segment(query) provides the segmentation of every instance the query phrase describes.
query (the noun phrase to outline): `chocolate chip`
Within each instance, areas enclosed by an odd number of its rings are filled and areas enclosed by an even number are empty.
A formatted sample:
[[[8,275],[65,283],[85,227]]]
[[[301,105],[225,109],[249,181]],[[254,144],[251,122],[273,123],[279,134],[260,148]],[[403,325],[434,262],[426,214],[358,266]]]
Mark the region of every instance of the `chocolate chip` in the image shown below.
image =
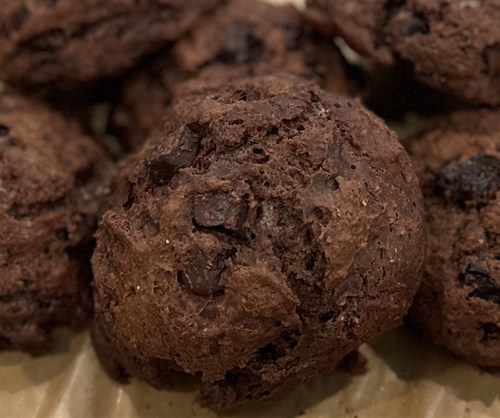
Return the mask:
[[[181,169],[191,166],[197,157],[200,147],[200,143],[203,136],[199,125],[195,124],[189,124],[184,130],[175,147],[167,151],[163,149],[164,144],[160,143],[158,147],[152,151],[154,157],[150,158],[146,157],[146,170],[149,178],[154,184],[159,185],[167,184],[174,175]]]
[[[264,48],[262,42],[251,33],[251,29],[242,27],[237,25],[232,25],[229,29],[224,44],[223,52],[220,54],[219,58],[222,62],[234,64],[242,64],[251,62],[257,60],[262,55]]]
[[[482,330],[484,331],[484,335],[481,341],[481,342],[485,342],[493,340],[500,340],[500,327],[494,323],[493,323],[487,322],[489,323],[483,323],[481,326]]]
[[[466,270],[465,270],[467,274],[471,274],[477,277],[489,277],[489,272],[486,270],[472,263],[469,263],[466,268]]]
[[[67,229],[65,228],[61,228],[56,231],[56,238],[62,241],[67,241],[69,238],[69,233]]]
[[[192,293],[198,296],[206,297],[213,296],[219,296],[223,294],[226,282],[226,269],[224,261],[228,258],[226,254],[219,254],[213,261],[209,263],[207,257],[201,252],[197,252],[190,258],[190,263],[184,271],[179,271],[177,275],[178,282]]]
[[[251,153],[252,153],[249,157],[249,161],[250,161],[257,164],[264,164],[268,162],[269,162],[270,158],[268,154],[261,148],[256,148],[258,147],[251,149]]]
[[[4,137],[8,136],[10,132],[10,128],[4,125],[0,125],[0,137]]]
[[[418,33],[424,34],[429,33],[429,27],[428,23],[423,15],[413,15],[407,19],[403,20],[399,22],[400,28],[400,33],[404,36],[409,37],[414,35]]]
[[[318,207],[314,207],[311,212],[314,217],[320,221],[324,220],[325,219],[325,215],[324,211],[320,208]]]
[[[497,44],[492,46],[488,46],[483,52],[483,60],[486,66],[485,73],[493,77],[500,77],[500,45]]]
[[[489,271],[473,263],[469,263],[466,268],[464,273],[460,274],[458,279],[462,285],[476,287],[467,296],[468,299],[477,297],[500,305],[500,287],[495,284],[490,275]]]
[[[445,197],[458,202],[463,202],[468,200],[492,198],[496,192],[500,189],[500,160],[491,156],[475,156],[463,164],[456,168],[450,167],[451,163],[442,168],[437,174],[436,179],[436,191]]]
[[[223,194],[217,195],[202,195],[195,198],[193,206],[194,218],[195,224],[200,227],[211,228],[221,227],[234,232],[240,231],[245,221],[247,213],[247,206],[245,202],[234,196]]]
[[[256,359],[260,362],[270,361],[274,361],[284,354],[283,352],[280,353],[281,350],[278,350],[278,348],[275,344],[271,343],[270,343],[260,348],[257,353]]]
[[[266,132],[266,136],[274,136],[279,134],[279,130],[278,126],[273,126],[269,128],[268,128]]]
[[[58,29],[52,29],[29,39],[21,46],[22,49],[26,49],[35,52],[49,51],[53,51],[64,47],[67,41],[65,34],[62,30]]]
[[[241,101],[247,101],[247,93],[243,90],[236,90],[233,95],[234,96],[236,100]]]
[[[134,189],[134,185],[132,183],[128,182],[127,183],[127,192],[126,199],[122,205],[122,208],[127,211],[130,210],[133,205],[135,201]]]
[[[385,8],[387,12],[393,14],[397,11],[403,6],[405,5],[406,1],[407,0],[388,0],[385,5]]]

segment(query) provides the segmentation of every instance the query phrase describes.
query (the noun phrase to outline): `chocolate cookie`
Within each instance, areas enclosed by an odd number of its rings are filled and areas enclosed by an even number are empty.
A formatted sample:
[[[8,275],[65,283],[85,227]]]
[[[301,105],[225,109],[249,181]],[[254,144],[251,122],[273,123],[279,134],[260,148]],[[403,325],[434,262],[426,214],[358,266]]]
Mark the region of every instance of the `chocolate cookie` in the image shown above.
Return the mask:
[[[287,75],[248,78],[216,87],[199,86],[199,95],[194,89],[168,111],[163,127],[129,163],[113,196],[114,208],[103,215],[93,259],[96,311],[95,348],[108,372],[125,381],[130,375],[160,386],[168,381],[171,372],[184,372],[201,378],[200,403],[213,409],[224,409],[246,402],[266,400],[317,373],[327,370],[360,344],[399,324],[419,286],[423,247],[421,194],[411,162],[394,135],[381,121],[356,102],[325,92],[313,83]]]
[[[314,34],[307,26],[301,13],[291,5],[276,6],[255,0],[231,0],[206,17],[185,37],[177,43],[171,52],[162,56],[132,77],[124,88],[122,101],[114,116],[114,125],[118,134],[131,149],[144,143],[153,129],[159,126],[166,109],[175,95],[182,95],[182,89],[177,88],[182,82],[196,77],[207,80],[231,80],[248,76],[270,74],[281,71],[316,80],[326,89],[346,93],[354,91],[356,85],[346,76],[347,66],[340,53],[332,43]]]
[[[496,105],[500,104],[500,29],[498,25],[500,18],[500,0],[447,0],[443,1],[427,0],[365,0],[351,1],[329,0],[307,0],[309,17],[312,22],[326,33],[340,35],[357,51],[383,65],[390,65],[399,60],[405,60],[411,63],[418,78],[428,84],[454,93],[469,100]]]
[[[41,104],[10,93],[0,93],[0,343],[0,349],[15,349],[38,353],[49,347],[52,328],[61,325],[75,327],[83,324],[91,312],[90,271],[90,257],[92,249],[92,236],[96,226],[96,214],[99,199],[110,190],[105,179],[111,175],[111,167],[104,155],[91,140],[83,136],[77,128]]]
[[[412,320],[430,336],[435,343],[444,346],[470,362],[483,366],[500,367],[500,121],[500,111],[470,111],[455,114],[437,121],[428,132],[410,144],[416,166],[421,178],[427,210],[426,220],[429,232],[429,244],[427,260],[424,264],[425,275],[422,287],[411,311]]]
[[[0,79],[11,81],[22,86],[44,84],[71,85],[115,75],[134,66],[143,57],[161,48],[170,41],[176,40],[192,26],[200,16],[216,6],[219,0],[120,0],[114,1],[88,0],[3,0],[0,12]]]

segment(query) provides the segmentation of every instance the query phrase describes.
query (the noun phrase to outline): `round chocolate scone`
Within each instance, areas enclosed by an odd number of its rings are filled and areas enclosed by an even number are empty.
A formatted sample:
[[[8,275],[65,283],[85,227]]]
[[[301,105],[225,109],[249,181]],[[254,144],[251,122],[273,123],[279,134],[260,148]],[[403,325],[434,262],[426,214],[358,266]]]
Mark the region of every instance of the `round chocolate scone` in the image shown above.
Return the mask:
[[[0,79],[22,85],[56,84],[64,87],[116,75],[134,66],[142,58],[183,35],[201,16],[216,6],[222,0],[117,0],[113,1],[89,0],[3,0],[0,12]]]
[[[409,159],[394,134],[380,120],[356,102],[321,90],[315,83],[286,75],[251,78],[193,89],[168,111],[163,128],[154,135],[121,175],[112,199],[113,209],[104,214],[97,235],[96,250],[93,257],[96,312],[94,339],[97,352],[106,369],[115,377],[125,381],[131,375],[159,386],[168,381],[170,372],[184,372],[201,378],[200,403],[213,409],[225,409],[245,402],[266,400],[315,374],[330,369],[343,357],[364,342],[400,324],[420,284],[420,269],[424,253],[422,198],[417,179]]]
[[[0,345],[0,349],[14,349],[38,353],[50,347],[52,328],[61,325],[76,327],[82,325],[90,315],[92,307],[90,285],[90,258],[93,245],[93,234],[97,226],[96,217],[99,200],[110,190],[106,180],[112,173],[112,167],[103,153],[90,139],[82,135],[77,127],[40,103],[26,99],[14,93],[0,93]]]
[[[182,82],[195,78],[207,80],[222,80],[227,81],[250,76],[270,74],[281,71],[317,81],[326,89],[342,93],[353,93],[356,88],[355,83],[347,77],[348,67],[338,49],[330,42],[315,34],[307,25],[302,14],[292,5],[274,5],[254,0],[230,0],[202,19],[190,33],[179,41],[173,48],[133,75],[124,86],[121,102],[113,116],[114,128],[118,135],[129,148],[136,148],[147,140],[151,132],[161,124],[167,106],[174,100],[174,96],[183,94]]]
[[[426,332],[435,343],[445,347],[474,364],[490,367],[500,367],[500,111],[469,111],[462,112],[437,120],[429,130],[410,144],[415,164],[421,178],[427,214],[426,219],[429,237],[428,254],[424,267],[423,285],[412,307],[410,319],[420,328]]]
[[[498,25],[500,18],[500,0],[470,0],[466,1],[450,0],[439,1],[431,0],[363,0],[353,1],[331,0],[307,0],[309,17],[312,23],[329,35],[340,35],[357,51],[382,65],[390,65],[400,59],[412,64],[417,77],[425,83],[473,101],[495,105],[500,104],[500,29]]]

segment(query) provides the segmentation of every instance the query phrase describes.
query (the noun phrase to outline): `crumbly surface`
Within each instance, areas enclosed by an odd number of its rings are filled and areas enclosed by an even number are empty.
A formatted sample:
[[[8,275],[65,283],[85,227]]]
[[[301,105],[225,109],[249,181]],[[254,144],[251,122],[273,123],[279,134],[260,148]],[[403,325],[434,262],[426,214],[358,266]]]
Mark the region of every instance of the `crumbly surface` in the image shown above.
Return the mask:
[[[426,220],[429,234],[428,255],[424,267],[424,279],[422,287],[411,311],[412,320],[429,335],[435,343],[444,346],[470,362],[483,366],[500,367],[500,128],[500,111],[468,111],[454,114],[435,122],[428,132],[411,143],[411,149],[422,184],[427,212]]]
[[[418,78],[428,84],[473,101],[495,105],[500,104],[500,30],[498,26],[500,19],[500,0],[446,0],[442,1],[428,0],[372,0],[350,1],[328,0],[308,0],[308,14],[312,22],[326,33],[340,35],[356,50],[381,64],[388,65],[401,59],[411,63]]]
[[[285,72],[317,81],[327,90],[345,93],[355,91],[354,83],[348,80],[346,73],[347,66],[338,50],[333,43],[314,34],[306,24],[301,13],[291,5],[278,6],[255,0],[231,0],[206,17],[170,51],[133,76],[125,86],[121,103],[114,115],[114,125],[119,135],[130,148],[136,148],[147,140],[150,133],[160,125],[167,107],[176,95],[182,95],[183,89],[178,87],[182,82],[195,78],[207,80],[232,80],[248,76]]]
[[[3,0],[0,10],[0,79],[17,83],[24,87],[28,85],[56,85],[65,87],[102,78],[113,76],[133,67],[140,59],[177,39],[196,23],[199,17],[216,6],[219,0],[121,0],[103,2],[99,0]]]
[[[114,207],[103,216],[93,258],[96,312],[94,344],[103,364],[114,377],[126,380],[130,375],[161,386],[179,371],[197,376],[201,380],[200,403],[214,409],[224,409],[243,403],[269,399],[318,372],[331,370],[340,359],[366,341],[399,324],[419,287],[424,243],[421,227],[423,213],[420,190],[411,164],[393,132],[357,102],[324,92],[313,83],[285,75],[245,79],[216,87],[201,85],[170,108],[162,128],[128,164],[119,177],[112,201]]]
[[[100,150],[72,124],[42,105],[12,93],[0,93],[0,345],[0,349],[15,349],[38,353],[49,347],[52,328],[59,325],[78,326],[84,323],[91,311],[90,272],[90,256],[92,249],[92,237],[96,224],[97,201],[109,189],[104,178],[111,175],[110,166]]]

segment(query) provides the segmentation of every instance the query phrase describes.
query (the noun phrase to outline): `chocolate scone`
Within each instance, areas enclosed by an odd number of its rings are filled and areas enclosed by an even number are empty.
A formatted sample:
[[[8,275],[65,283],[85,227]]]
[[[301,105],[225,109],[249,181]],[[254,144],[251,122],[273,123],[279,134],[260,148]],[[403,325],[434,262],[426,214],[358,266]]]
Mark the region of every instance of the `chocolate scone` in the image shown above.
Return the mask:
[[[193,78],[228,81],[248,76],[271,74],[282,71],[317,81],[326,89],[348,94],[355,90],[355,84],[346,75],[348,67],[334,43],[318,36],[306,25],[303,15],[292,5],[275,5],[253,0],[230,0],[200,21],[198,25],[169,52],[160,57],[133,76],[126,84],[121,102],[114,115],[114,125],[119,137],[131,148],[136,148],[147,140],[149,135],[162,121],[166,108],[176,95],[182,95],[183,88],[179,88],[179,84]]]
[[[428,132],[411,143],[411,150],[422,183],[427,213],[426,218],[429,236],[428,256],[424,265],[424,278],[422,287],[411,311],[411,319],[430,336],[434,342],[447,348],[469,361],[481,366],[500,367],[500,111],[469,111],[457,113],[435,122]]]
[[[168,382],[171,373],[184,372],[201,378],[200,404],[218,410],[248,402],[267,400],[315,374],[327,370],[362,343],[399,324],[418,289],[424,250],[421,226],[423,213],[420,189],[410,161],[394,134],[378,118],[354,101],[322,91],[315,83],[285,75],[248,78],[218,86],[199,86],[169,109],[162,130],[152,137],[138,155],[131,158],[113,195],[114,208],[105,214],[99,228],[93,261],[96,311],[94,343],[102,363],[114,377],[124,380],[131,376],[159,385]]]
[[[52,328],[61,325],[76,327],[82,325],[91,313],[90,262],[98,201],[110,190],[106,178],[110,177],[112,168],[102,151],[88,138],[83,136],[77,127],[41,104],[24,98],[14,93],[0,93],[0,345],[0,349],[13,349],[39,353],[50,346]]]
[[[500,18],[500,0],[446,0],[442,1],[428,0],[361,0],[353,1],[331,0],[307,0],[309,18],[313,24],[328,34],[340,35],[357,51],[382,65],[390,65],[399,60],[405,60],[412,64],[417,77],[424,82],[435,87],[452,92],[461,97],[474,101],[496,105],[500,104],[500,29],[498,25]]]
[[[0,79],[10,81],[22,85],[54,84],[65,87],[115,75],[134,66],[142,58],[178,38],[194,25],[200,16],[214,8],[221,0],[116,0],[112,1],[90,0],[4,0],[0,9]]]

